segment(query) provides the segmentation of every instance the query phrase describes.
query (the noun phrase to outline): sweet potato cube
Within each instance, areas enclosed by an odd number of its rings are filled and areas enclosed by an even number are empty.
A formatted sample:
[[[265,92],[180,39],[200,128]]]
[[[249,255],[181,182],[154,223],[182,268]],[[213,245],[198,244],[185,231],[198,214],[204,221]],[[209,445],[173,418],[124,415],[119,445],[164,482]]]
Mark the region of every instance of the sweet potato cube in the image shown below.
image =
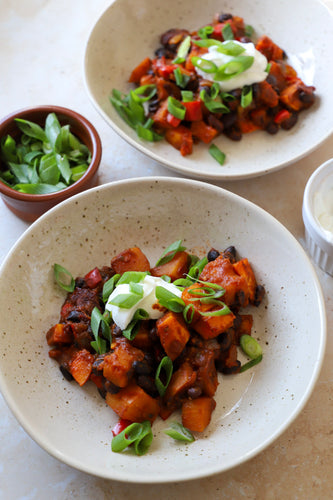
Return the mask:
[[[255,276],[251,266],[247,258],[245,258],[233,264],[234,269],[238,275],[244,277],[247,284],[248,294],[249,301],[252,303],[254,301],[256,288],[257,285]]]
[[[150,269],[150,264],[147,258],[143,253],[138,247],[133,247],[125,250],[116,256],[111,260],[111,266],[116,273],[123,274],[124,272],[131,271],[148,272]]]
[[[188,128],[183,125],[179,125],[179,126],[171,129],[167,129],[165,134],[165,138],[175,149],[180,150],[181,156],[185,156],[192,153],[193,145],[193,139],[192,132]]]
[[[73,334],[70,325],[66,325],[59,323],[49,329],[46,335],[47,342],[49,346],[61,346],[71,344],[73,340]]]
[[[215,409],[216,403],[214,399],[210,397],[200,397],[193,400],[189,400],[182,404],[182,424],[191,431],[198,432],[203,432],[210,422],[213,410]]]
[[[128,385],[133,373],[133,367],[134,361],[142,361],[144,357],[144,353],[140,350],[132,346],[126,338],[124,336],[118,340],[114,350],[105,356],[103,364],[103,376],[115,385],[119,387],[124,387]]]
[[[189,331],[181,315],[170,311],[157,321],[157,332],[163,347],[166,353],[172,361],[178,357],[183,350],[190,337]]]
[[[225,315],[219,316],[200,316],[198,320],[193,324],[193,328],[200,334],[202,338],[208,340],[216,337],[227,330],[234,324],[235,315],[231,312]]]
[[[177,371],[174,372],[172,376],[163,399],[164,404],[168,407],[177,407],[179,402],[180,397],[184,394],[187,389],[193,385],[196,379],[196,373],[188,362],[184,362]]]
[[[229,259],[220,256],[216,259],[208,263],[204,268],[199,278],[204,281],[212,282],[220,285],[225,289],[225,293],[223,297],[223,302],[230,306],[235,305],[240,305],[244,307],[248,305],[248,300],[249,294],[247,281],[244,276],[240,275],[233,266]],[[239,303],[240,299],[240,295],[242,295],[241,299],[241,303]]]
[[[106,402],[119,416],[121,418],[134,422],[142,422],[146,420],[153,422],[159,413],[159,405],[158,400],[151,397],[140,387],[134,383],[132,383],[118,392],[119,393],[113,394],[107,392],[106,397]]]
[[[133,346],[139,349],[148,350],[152,347],[152,342],[153,344],[149,331],[149,322],[148,320],[146,321],[141,321],[140,324],[138,331],[135,336],[131,342],[132,346]]]
[[[202,394],[207,395],[205,396],[213,397],[216,391],[218,385],[218,381],[217,372],[215,365],[215,352],[208,350],[200,353],[200,365],[197,371],[197,378],[196,383],[202,390]]]
[[[130,76],[129,81],[129,82],[134,83],[139,83],[141,78],[147,73],[151,66],[151,61],[149,57],[147,57],[141,61],[138,66],[135,67]]]
[[[184,251],[177,252],[172,259],[168,262],[159,266],[155,267],[150,270],[152,275],[159,277],[166,275],[170,277],[172,281],[175,281],[176,279],[183,278],[186,273],[188,272],[189,268],[190,259],[188,253]]]
[[[268,60],[269,61],[274,60],[274,61],[278,60],[282,60],[284,56],[284,53],[282,49],[277,45],[266,35],[260,37],[256,44],[256,49],[264,55]]]
[[[206,124],[203,120],[199,120],[199,121],[192,122],[191,125],[190,129],[194,137],[195,137],[207,144],[211,142],[218,134],[218,131],[214,128],[209,125]]]
[[[85,349],[81,349],[74,355],[70,362],[70,372],[73,377],[80,386],[84,385],[90,377],[94,360],[94,356]]]

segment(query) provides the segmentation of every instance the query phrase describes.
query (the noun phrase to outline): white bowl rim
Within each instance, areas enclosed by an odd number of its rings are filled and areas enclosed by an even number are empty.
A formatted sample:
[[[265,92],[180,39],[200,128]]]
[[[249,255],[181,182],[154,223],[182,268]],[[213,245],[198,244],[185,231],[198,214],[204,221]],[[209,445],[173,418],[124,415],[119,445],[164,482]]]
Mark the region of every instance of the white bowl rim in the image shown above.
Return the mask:
[[[225,467],[218,464],[208,472],[205,468],[185,477],[180,473],[179,477],[175,474],[171,477],[167,475],[163,476],[146,478],[139,475],[132,478],[127,476],[125,471],[123,475],[115,475],[111,477],[106,473],[98,473],[63,455],[61,450],[50,448],[40,439],[38,434],[33,431],[32,427],[19,410],[16,402],[6,389],[5,378],[0,368],[0,390],[9,408],[19,423],[31,438],[48,453],[62,462],[81,471],[106,479],[112,479],[124,482],[141,483],[149,484],[191,480],[206,477],[226,471],[243,463],[254,457],[270,445],[291,425],[301,412],[310,397],[319,376],[324,357],[326,344],[327,326],[324,297],[318,277],[310,260],[300,243],[296,239],[278,220],[256,204],[223,188],[201,181],[183,178],[176,178],[164,177],[142,177],[119,180],[89,189],[63,201],[44,214],[27,228],[8,253],[0,267],[0,277],[11,255],[21,243],[36,227],[63,207],[72,203],[79,198],[84,197],[99,190],[107,190],[114,187],[120,187],[130,183],[149,183],[156,181],[160,183],[175,183],[180,184],[184,183],[216,191],[222,191],[224,195],[252,207],[252,209],[264,215],[283,232],[286,237],[298,250],[304,257],[317,292],[318,300],[320,307],[319,313],[321,326],[318,347],[318,351],[309,383],[298,403],[283,424],[267,439],[252,449],[250,453],[244,455]]]

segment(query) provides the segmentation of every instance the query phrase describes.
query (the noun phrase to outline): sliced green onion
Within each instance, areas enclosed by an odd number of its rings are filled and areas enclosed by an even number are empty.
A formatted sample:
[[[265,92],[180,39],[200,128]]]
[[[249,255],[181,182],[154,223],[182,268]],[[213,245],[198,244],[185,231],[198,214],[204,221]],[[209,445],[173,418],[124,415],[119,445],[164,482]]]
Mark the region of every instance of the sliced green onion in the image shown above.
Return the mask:
[[[188,36],[184,38],[184,39],[179,46],[177,51],[177,55],[175,59],[173,61],[174,64],[176,64],[184,62],[191,46],[191,38],[188,34]]]
[[[223,306],[221,309],[210,311],[205,312],[199,311],[202,316],[211,317],[217,317],[226,315],[231,313],[231,311],[227,305],[221,302],[219,303],[223,305]]]
[[[209,151],[210,155],[221,165],[223,165],[225,161],[226,156],[215,144],[211,144],[208,151]]]
[[[111,448],[113,452],[120,452],[124,450],[129,446],[134,445],[134,449],[136,454],[140,456],[147,452],[151,444],[153,438],[150,421],[145,421],[141,423],[132,423],[127,427],[120,433],[113,438],[111,444]]]
[[[186,247],[182,246],[182,240],[177,240],[167,247],[158,260],[155,265],[155,267],[157,267],[171,261],[174,257],[177,252],[184,251],[186,250]]]
[[[167,108],[170,113],[175,117],[181,120],[185,119],[186,109],[182,103],[173,97],[169,95],[167,102]]]
[[[125,284],[135,283],[139,283],[144,280],[145,276],[147,276],[148,272],[132,271],[125,271],[117,281],[116,285]]]
[[[245,108],[249,106],[252,102],[253,98],[252,86],[249,86],[247,85],[242,88],[241,101],[241,107]]]
[[[73,292],[75,288],[75,281],[71,273],[66,269],[60,265],[55,263],[53,267],[54,271],[54,276],[57,283],[60,287],[69,292]]]
[[[185,322],[189,324],[192,323],[194,317],[195,309],[193,305],[191,304],[187,304],[189,305],[186,305],[183,311],[183,315]]]
[[[137,99],[141,102],[146,102],[150,100],[157,92],[157,88],[156,85],[152,84],[147,84],[149,85],[145,85],[137,87],[133,92],[134,98],[139,98]]]
[[[190,443],[194,441],[195,441],[195,439],[192,433],[186,428],[181,424],[177,422],[174,422],[170,423],[169,428],[164,430],[163,432],[174,439],[180,441],[182,441]]]
[[[103,286],[102,295],[103,302],[106,303],[109,297],[113,291],[116,285],[116,284],[120,277],[120,274],[115,274],[115,275],[105,282]]]
[[[242,365],[240,369],[240,373],[242,373],[256,365],[262,361],[263,356],[261,355],[256,358],[249,361],[243,365]]]
[[[224,104],[219,100],[215,100],[208,95],[207,91],[204,88],[200,93],[200,98],[208,110],[211,112],[220,114],[221,113],[229,113],[230,109]]]
[[[224,42],[218,47],[217,51],[230,56],[237,56],[244,52],[245,48],[231,40]]]
[[[222,47],[222,42],[213,38],[204,38],[206,39],[197,40],[193,40],[193,43],[198,46],[201,47],[208,48],[212,46]]]
[[[246,25],[245,28],[245,36],[250,37],[252,36],[254,32],[254,28],[250,25]]]
[[[235,57],[230,61],[224,64],[218,68],[214,76],[214,80],[221,81],[228,80],[237,76],[245,71],[252,66],[254,60],[254,56],[244,56],[240,55]]]
[[[216,73],[216,72],[218,68],[214,62],[198,56],[192,56],[191,61],[194,66],[207,73]]]
[[[194,283],[193,282],[191,279],[187,278],[180,278],[176,280],[173,283],[175,286],[184,288],[189,286]]]
[[[181,93],[183,102],[189,102],[193,101],[194,95],[192,91],[182,90]]]
[[[228,23],[223,26],[223,27],[221,31],[223,38],[225,41],[228,40],[234,40],[234,35],[230,24]]]
[[[249,335],[245,334],[240,337],[240,345],[245,354],[252,359],[254,359],[262,355],[262,349],[259,343],[251,336]]]
[[[178,66],[174,71],[175,80],[178,87],[179,86],[181,88],[185,88],[190,79],[190,76],[183,73],[182,72]]]
[[[205,39],[211,34],[215,31],[214,30],[213,26],[209,25],[208,25],[204,27],[203,27],[198,30],[198,36],[203,39]]]
[[[182,312],[185,306],[185,304],[183,300],[172,292],[161,286],[157,286],[155,290],[155,295],[160,305],[166,308],[171,311],[176,312]]]
[[[265,69],[266,72],[269,73],[272,65],[271,63],[268,63]]]
[[[132,292],[120,294],[115,296],[109,303],[123,309],[130,309],[140,301],[143,297],[143,290],[141,294]]]
[[[205,257],[197,262],[191,267],[190,268],[188,273],[188,277],[192,279],[197,279],[198,277],[201,273],[203,269],[206,265],[208,262],[208,260],[206,256]]]
[[[98,354],[102,354],[106,352],[106,343],[104,339],[107,339],[110,345],[112,341],[110,327],[107,320],[106,315],[105,317],[96,306],[92,311],[91,317],[91,321],[90,326],[95,339],[95,341],[92,341],[91,344]],[[104,338],[103,340],[99,335],[100,328]]]
[[[155,378],[155,384],[159,393],[161,397],[163,397],[170,382],[172,376],[173,370],[173,366],[172,361],[168,356],[164,356],[159,364],[159,365],[156,371]],[[161,377],[161,371],[164,375],[164,382],[162,382]]]
[[[135,313],[132,319],[128,325],[125,330],[122,331],[123,336],[124,336],[129,340],[133,340],[137,334],[139,329],[141,320],[146,320],[149,318],[149,314],[145,310],[141,309],[138,309]]]

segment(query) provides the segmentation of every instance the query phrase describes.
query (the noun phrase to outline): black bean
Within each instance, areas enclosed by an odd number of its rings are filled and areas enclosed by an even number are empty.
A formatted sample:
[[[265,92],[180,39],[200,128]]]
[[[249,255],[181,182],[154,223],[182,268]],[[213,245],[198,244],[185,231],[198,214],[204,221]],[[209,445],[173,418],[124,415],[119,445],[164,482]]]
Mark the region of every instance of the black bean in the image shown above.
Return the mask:
[[[298,94],[299,99],[303,102],[306,103],[312,103],[314,100],[314,94],[310,91],[300,90]]]
[[[75,282],[75,286],[79,288],[83,288],[85,286],[85,282],[84,278],[83,278],[77,277],[79,278],[76,278]]]
[[[213,248],[208,252],[207,256],[208,262],[216,260],[220,255],[220,251],[219,253],[218,250],[217,250]]]
[[[233,246],[228,246],[222,253],[223,257],[229,259],[231,263],[235,263],[236,261],[236,248]]]
[[[241,37],[240,37],[239,41],[243,43],[249,43],[251,42],[251,38],[250,38],[247,36],[243,36]]]
[[[222,122],[224,126],[224,129],[226,129],[230,128],[235,125],[236,121],[237,123],[238,116],[236,112],[229,112],[231,113],[224,114],[222,117]]]
[[[62,374],[67,381],[71,381],[73,380],[73,376],[72,375],[67,368],[62,365],[59,366],[59,367]]]
[[[214,128],[221,134],[224,128],[223,122],[217,118],[214,114],[210,113],[208,116],[207,120],[209,125]]]
[[[241,365],[240,361],[237,360],[236,365],[234,366],[229,367],[225,366],[222,369],[222,373],[227,374],[232,374],[239,373]]]
[[[225,13],[221,13],[218,18],[218,21],[221,22],[221,23],[226,21],[232,19],[232,14]]]
[[[279,127],[275,122],[271,121],[272,122],[269,122],[265,129],[269,134],[273,135],[277,133],[279,129]]]
[[[224,332],[218,336],[218,341],[222,352],[223,351],[228,350],[230,347],[233,340],[233,332],[228,330],[225,332]]]
[[[66,319],[69,321],[74,322],[80,322],[83,314],[76,310],[72,310],[68,315]]]
[[[108,380],[106,380],[104,384],[104,387],[106,391],[112,394],[115,394],[119,392],[120,388],[120,387],[117,386],[110,381]]]
[[[253,302],[256,307],[258,307],[262,301],[265,294],[265,288],[261,285],[257,285],[255,291],[255,295],[254,302]]]
[[[240,141],[242,138],[242,133],[238,127],[236,126],[234,126],[229,128],[224,131],[225,135],[230,139],[234,141]]]
[[[289,130],[297,123],[298,119],[298,113],[291,113],[290,117],[286,119],[281,122],[281,128],[285,130]]]
[[[148,362],[135,360],[132,366],[133,366],[134,372],[139,375],[147,375],[151,373],[152,369],[152,367],[147,363]]]
[[[103,388],[98,388],[98,391],[102,398],[105,399],[106,397],[106,393],[107,391],[102,387]]]
[[[187,396],[191,399],[195,399],[201,396],[202,392],[202,390],[200,387],[196,386],[189,388],[187,392]]]
[[[154,380],[154,379],[146,375],[139,375],[137,378],[137,384],[148,394],[153,397],[157,397],[158,393]]]
[[[159,47],[155,52],[155,56],[158,58],[166,57],[166,58],[170,59],[174,58],[174,52],[169,49],[165,47]]]

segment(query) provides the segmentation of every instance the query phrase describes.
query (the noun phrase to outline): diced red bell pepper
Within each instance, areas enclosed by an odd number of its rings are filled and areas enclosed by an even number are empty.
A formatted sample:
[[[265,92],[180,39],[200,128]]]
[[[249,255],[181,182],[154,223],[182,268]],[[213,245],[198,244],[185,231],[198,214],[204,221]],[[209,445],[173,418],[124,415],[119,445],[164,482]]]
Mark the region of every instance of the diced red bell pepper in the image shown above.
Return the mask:
[[[130,425],[132,424],[132,422],[128,420],[121,418],[120,418],[118,422],[114,427],[112,430],[113,437],[119,434]]]
[[[168,123],[169,124],[173,127],[177,127],[181,122],[181,119],[178,118],[174,116],[169,112],[168,113],[166,118]]]
[[[202,120],[202,113],[201,102],[202,101],[198,100],[196,101],[184,102],[183,100],[182,104],[186,109],[185,120],[188,121],[197,121]]]
[[[290,118],[291,114],[288,110],[284,109],[282,109],[275,115],[274,120],[275,123],[280,124],[284,121]]]
[[[174,64],[170,64],[172,65],[164,65],[159,67],[158,70],[159,75],[164,78],[168,79],[171,73],[172,75],[174,71],[178,66]]]
[[[98,268],[96,267],[90,271],[84,278],[87,286],[90,288],[94,288],[102,281],[102,277]]]

